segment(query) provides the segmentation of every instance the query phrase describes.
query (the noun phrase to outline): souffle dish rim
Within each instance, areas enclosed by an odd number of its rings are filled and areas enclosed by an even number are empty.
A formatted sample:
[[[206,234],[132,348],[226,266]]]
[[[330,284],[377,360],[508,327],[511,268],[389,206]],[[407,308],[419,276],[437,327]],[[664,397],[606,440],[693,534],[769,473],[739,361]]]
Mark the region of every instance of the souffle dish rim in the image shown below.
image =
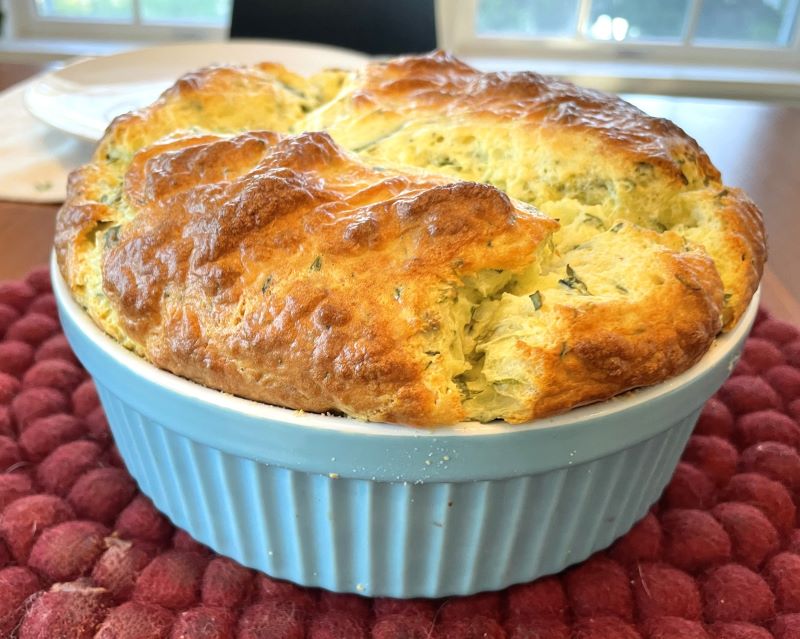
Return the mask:
[[[499,420],[490,423],[462,422],[451,426],[419,427],[393,423],[368,422],[345,416],[318,414],[253,401],[204,386],[160,368],[125,348],[99,328],[74,298],[64,280],[53,253],[51,260],[52,283],[64,329],[77,354],[86,356],[83,348],[73,340],[76,330],[108,359],[138,378],[150,382],[151,390],[182,400],[177,407],[155,401],[137,408],[166,427],[192,440],[251,459],[335,476],[345,476],[387,481],[410,481],[416,476],[390,469],[394,464],[365,456],[359,468],[339,456],[343,451],[295,450],[297,463],[267,455],[253,447],[261,443],[268,449],[267,441],[280,442],[281,433],[296,431],[313,447],[315,441],[325,448],[323,438],[331,435],[340,444],[381,440],[387,453],[400,444],[425,452],[431,445],[442,451],[442,456],[423,466],[421,481],[458,481],[519,476],[589,461],[650,438],[695,410],[694,397],[702,405],[732,371],[757,313],[761,290],[757,289],[746,312],[730,332],[718,335],[705,355],[689,370],[653,386],[634,389],[605,401],[574,408],[564,413],[513,425]],[[447,453],[453,444],[468,442],[469,448],[500,444],[508,452],[524,442],[530,455],[542,458],[540,445],[547,439],[566,451],[575,447],[575,442],[592,441],[591,450],[570,450],[565,458],[541,462],[533,469],[516,468],[513,463],[498,472],[454,470],[457,459]],[[180,420],[182,405],[198,403],[213,416],[242,419],[214,428]],[[308,452],[327,461],[309,466],[302,462]],[[106,383],[84,359],[80,358],[99,384]],[[603,427],[612,427],[625,436],[623,441]],[[251,427],[262,421],[263,430],[257,432]],[[490,457],[502,459],[497,450]]]

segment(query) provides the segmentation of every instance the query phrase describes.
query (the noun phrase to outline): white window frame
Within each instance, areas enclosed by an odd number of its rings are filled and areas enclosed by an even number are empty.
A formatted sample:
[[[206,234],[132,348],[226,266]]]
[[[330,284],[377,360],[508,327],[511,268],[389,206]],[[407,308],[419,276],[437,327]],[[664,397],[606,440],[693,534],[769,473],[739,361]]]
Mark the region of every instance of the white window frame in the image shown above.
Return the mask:
[[[28,39],[89,40],[114,41],[217,40],[222,40],[228,36],[230,19],[222,26],[185,23],[162,23],[142,21],[139,0],[132,0],[133,12],[132,20],[128,22],[109,20],[91,20],[80,18],[72,19],[39,15],[35,5],[35,0],[10,0],[6,8],[9,20],[9,34],[11,38],[23,40]]]
[[[701,7],[701,0],[690,0],[688,20],[683,38],[673,43],[638,41],[606,41],[589,38],[585,34],[590,16],[590,0],[580,0],[576,30],[572,37],[522,37],[514,34],[499,36],[477,35],[476,22],[478,0],[436,0],[437,36],[439,46],[465,57],[498,58],[535,58],[552,60],[627,63],[644,63],[676,65],[761,68],[800,71],[800,27],[793,28],[800,18],[800,2],[795,0],[791,14],[782,28],[791,30],[791,41],[787,47],[768,47],[751,43],[733,45],[692,42]]]

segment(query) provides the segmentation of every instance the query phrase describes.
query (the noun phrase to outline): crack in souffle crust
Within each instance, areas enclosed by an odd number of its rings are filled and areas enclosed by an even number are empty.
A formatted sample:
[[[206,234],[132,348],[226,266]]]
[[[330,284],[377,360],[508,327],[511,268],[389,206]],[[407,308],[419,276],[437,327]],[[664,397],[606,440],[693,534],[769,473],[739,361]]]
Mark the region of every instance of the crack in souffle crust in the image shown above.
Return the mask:
[[[470,419],[521,422],[661,381],[690,367],[704,354],[719,331],[735,324],[758,284],[765,256],[763,227],[758,209],[738,190],[723,187],[716,170],[697,144],[671,123],[650,118],[621,100],[533,74],[482,74],[441,53],[372,64],[355,73],[330,71],[305,80],[274,64],[206,69],[182,79],[151,107],[115,120],[90,163],[71,175],[68,199],[57,218],[56,249],[60,269],[77,300],[104,331],[158,366],[212,388],[272,404],[316,412],[334,411],[363,419],[433,426]]]

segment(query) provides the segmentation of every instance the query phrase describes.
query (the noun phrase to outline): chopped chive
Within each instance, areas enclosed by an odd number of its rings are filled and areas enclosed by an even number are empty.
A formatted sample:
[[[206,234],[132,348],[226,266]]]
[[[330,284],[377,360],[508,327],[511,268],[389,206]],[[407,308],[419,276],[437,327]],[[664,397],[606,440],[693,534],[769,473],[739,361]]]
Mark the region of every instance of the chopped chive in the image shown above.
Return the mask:
[[[604,221],[600,218],[596,216],[586,212],[584,212],[584,222],[601,230],[605,230],[606,227]]]
[[[440,351],[424,351],[425,354],[431,357],[432,357],[436,356],[440,354]]]
[[[623,286],[619,284],[615,284],[615,287],[621,292],[626,294],[629,293],[628,289]]]
[[[457,166],[457,163],[452,158],[448,157],[439,157],[434,160],[434,165],[439,167],[450,166]]]
[[[106,249],[110,248],[119,241],[119,237],[120,225],[116,225],[109,228],[106,232],[104,236],[104,245]]]
[[[262,294],[264,294],[268,292],[272,284],[273,280],[273,276],[269,275],[266,279],[262,285],[261,290]]]
[[[610,232],[614,233],[618,233],[619,229],[620,231],[624,225],[624,222],[618,222],[613,226],[611,227]]]
[[[310,267],[311,272],[312,271],[319,271],[321,268],[322,264],[322,260],[321,256],[317,256],[312,263]]]
[[[397,286],[399,287],[395,287],[394,292],[394,299],[399,302],[402,298],[402,287]]]
[[[542,300],[540,291],[538,290],[529,296],[533,304],[535,310],[539,310],[542,306]]]
[[[494,386],[501,385],[515,384],[519,384],[520,382],[519,380],[512,378],[504,378],[500,379],[494,380],[490,383]]]
[[[563,279],[559,279],[559,283],[573,290],[575,290],[582,295],[591,295],[586,285],[576,274],[569,264],[566,264],[566,270],[567,278]]]

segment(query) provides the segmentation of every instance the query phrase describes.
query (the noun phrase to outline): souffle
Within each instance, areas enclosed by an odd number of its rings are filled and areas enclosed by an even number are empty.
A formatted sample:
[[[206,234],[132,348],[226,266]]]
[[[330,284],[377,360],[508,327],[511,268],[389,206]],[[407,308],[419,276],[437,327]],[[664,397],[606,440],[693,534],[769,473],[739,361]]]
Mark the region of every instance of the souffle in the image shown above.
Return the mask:
[[[105,332],[155,365],[213,389],[283,407],[421,426],[445,425],[468,420],[524,422],[666,380],[697,363],[720,332],[735,326],[758,286],[766,254],[762,214],[741,190],[723,185],[719,172],[695,141],[670,121],[651,117],[621,99],[533,73],[483,73],[442,52],[371,63],[356,71],[329,70],[305,79],[276,64],[207,68],[183,77],[150,107],[118,117],[109,127],[90,163],[71,174],[68,197],[57,218],[56,246],[59,268],[78,302]]]

